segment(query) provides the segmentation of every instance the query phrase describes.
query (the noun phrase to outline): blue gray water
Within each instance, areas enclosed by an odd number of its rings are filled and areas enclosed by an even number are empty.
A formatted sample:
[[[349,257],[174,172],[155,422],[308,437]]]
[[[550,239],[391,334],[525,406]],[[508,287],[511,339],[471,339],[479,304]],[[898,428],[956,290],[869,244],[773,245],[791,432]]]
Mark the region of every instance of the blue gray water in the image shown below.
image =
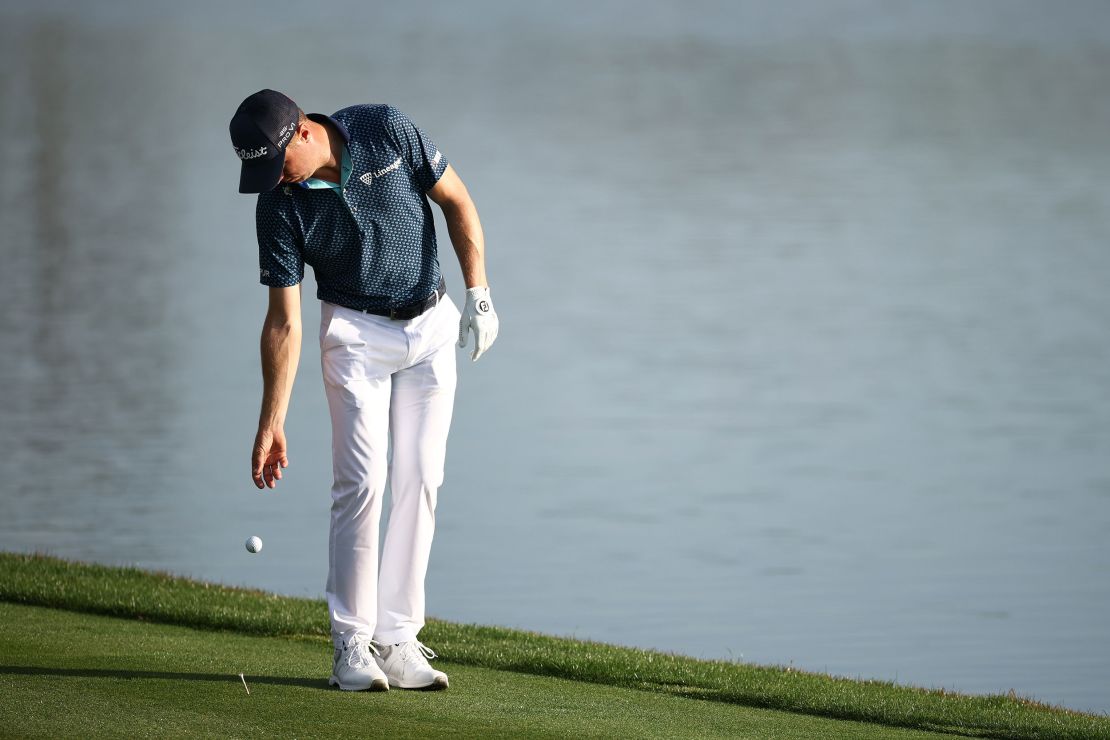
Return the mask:
[[[354,102],[392,101],[430,133],[468,184],[483,217],[501,338],[477,365],[464,361],[427,591],[430,615],[654,648],[967,691],[1019,693],[1080,709],[1110,712],[1110,184],[1110,7],[1103,3],[810,1],[783,3],[424,4],[372,13],[357,2],[224,8],[224,4],[6,2],[0,14],[0,236],[4,269],[0,271],[0,548],[143,566],[299,595],[322,595],[326,566],[330,438],[313,336],[319,309],[308,301],[304,354],[289,421],[292,467],[278,492],[257,494],[247,473],[260,392],[256,347],[266,294],[257,284],[252,199],[239,195],[226,125],[239,99],[263,86],[282,88],[307,109],[327,112]],[[444,243],[445,274],[458,298],[458,269]],[[249,556],[241,543],[253,533],[266,541],[262,554]]]

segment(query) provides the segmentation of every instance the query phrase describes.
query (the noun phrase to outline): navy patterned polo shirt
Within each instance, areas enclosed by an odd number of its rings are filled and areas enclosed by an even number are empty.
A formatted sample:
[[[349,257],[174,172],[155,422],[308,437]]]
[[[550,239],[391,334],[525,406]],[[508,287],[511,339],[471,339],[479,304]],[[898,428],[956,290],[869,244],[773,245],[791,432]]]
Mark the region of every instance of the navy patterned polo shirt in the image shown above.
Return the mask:
[[[313,121],[332,120],[346,138],[352,169],[342,187],[315,189],[286,184],[259,195],[256,208],[261,284],[283,288],[301,283],[306,262],[314,268],[319,299],[356,309],[389,309],[413,304],[428,297],[439,286],[440,274],[433,217],[426,193],[440,178],[449,164],[430,139],[399,110],[389,105],[357,105],[340,110],[330,117],[308,113]]]

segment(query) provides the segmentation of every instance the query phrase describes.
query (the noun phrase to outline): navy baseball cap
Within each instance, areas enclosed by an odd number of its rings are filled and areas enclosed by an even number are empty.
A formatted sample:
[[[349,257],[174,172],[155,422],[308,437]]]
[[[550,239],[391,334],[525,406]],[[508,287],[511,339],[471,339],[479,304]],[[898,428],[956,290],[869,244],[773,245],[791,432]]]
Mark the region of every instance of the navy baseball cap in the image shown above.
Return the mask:
[[[248,97],[241,103],[231,121],[229,126],[232,143],[236,153],[242,162],[242,168],[239,189],[239,193],[259,193],[271,190],[279,184],[283,170],[285,150],[296,129],[300,111],[296,103],[281,93],[268,89],[264,89]]]

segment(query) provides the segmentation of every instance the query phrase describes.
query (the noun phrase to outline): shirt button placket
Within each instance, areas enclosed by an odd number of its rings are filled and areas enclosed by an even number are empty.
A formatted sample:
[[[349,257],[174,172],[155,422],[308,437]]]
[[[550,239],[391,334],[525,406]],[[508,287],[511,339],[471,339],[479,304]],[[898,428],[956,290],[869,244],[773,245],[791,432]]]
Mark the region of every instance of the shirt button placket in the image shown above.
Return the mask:
[[[342,198],[351,215],[357,229],[358,229],[359,233],[365,235],[365,231],[362,224],[357,217],[358,210],[359,210],[357,205],[352,204],[345,188],[341,192]]]
[[[357,214],[358,210],[358,206],[351,203],[351,199],[348,195],[345,187],[341,192],[341,196],[343,200],[349,211],[352,215]]]

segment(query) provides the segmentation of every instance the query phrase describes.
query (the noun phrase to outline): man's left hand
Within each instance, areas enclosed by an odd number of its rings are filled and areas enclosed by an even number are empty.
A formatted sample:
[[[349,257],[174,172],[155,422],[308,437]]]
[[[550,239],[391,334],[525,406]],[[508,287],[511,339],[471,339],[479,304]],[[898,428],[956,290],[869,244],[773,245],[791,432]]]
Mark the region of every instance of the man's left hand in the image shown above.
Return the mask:
[[[499,321],[490,298],[490,289],[486,286],[467,288],[465,306],[462,312],[460,327],[458,347],[467,347],[468,331],[473,329],[475,337],[475,344],[471,361],[476,361],[495,341],[499,328]]]

